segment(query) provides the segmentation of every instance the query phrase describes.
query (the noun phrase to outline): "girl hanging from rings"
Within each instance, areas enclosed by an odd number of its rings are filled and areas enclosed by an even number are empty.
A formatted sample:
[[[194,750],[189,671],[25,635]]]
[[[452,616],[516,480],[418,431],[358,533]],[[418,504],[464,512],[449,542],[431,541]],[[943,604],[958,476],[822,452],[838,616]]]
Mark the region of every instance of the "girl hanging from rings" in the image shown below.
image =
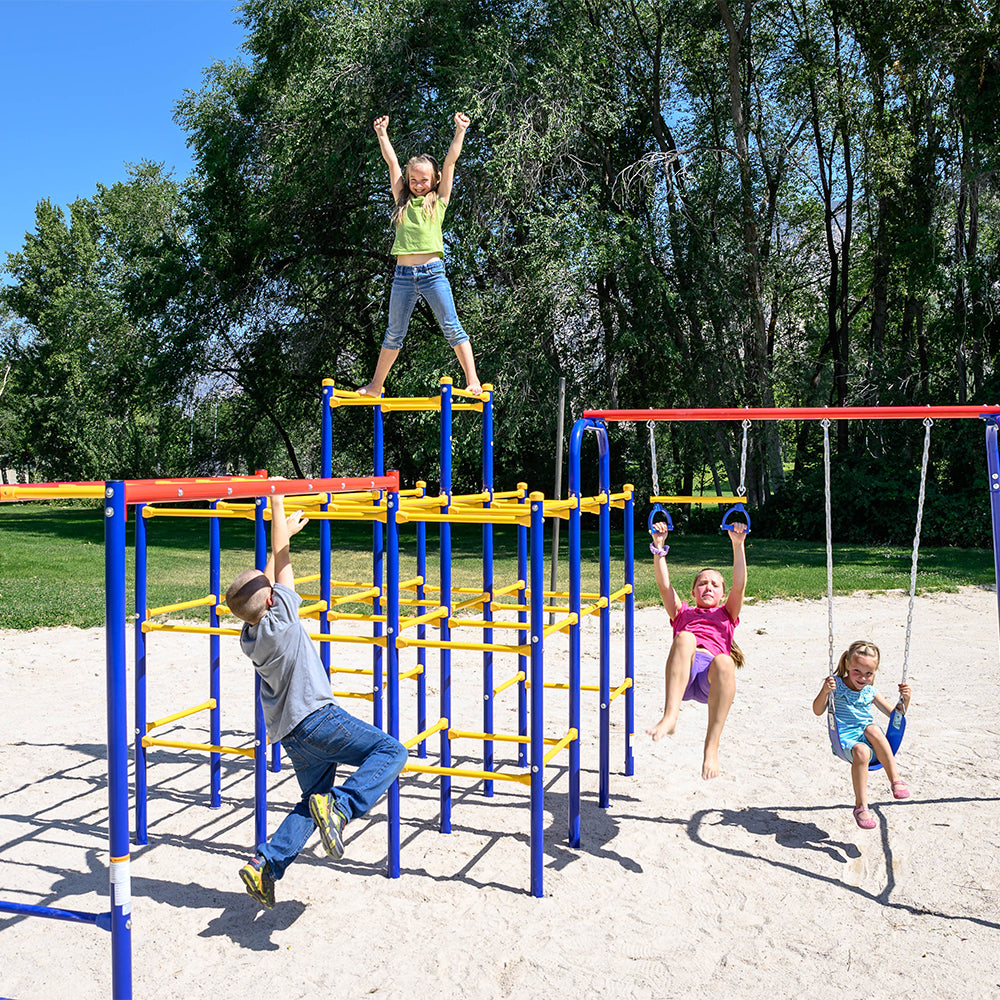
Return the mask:
[[[381,116],[373,122],[382,156],[388,166],[391,188],[396,205],[393,215],[396,231],[391,253],[397,257],[390,299],[388,324],[375,372],[370,383],[360,389],[359,393],[377,397],[381,395],[384,382],[401,349],[413,310],[421,297],[428,303],[448,342],[453,348],[464,372],[467,390],[477,394],[482,391],[469,339],[457,316],[452,293],[445,271],[442,226],[453,185],[455,165],[462,149],[465,133],[471,122],[462,112],[454,114],[455,133],[441,167],[432,156],[422,154],[412,157],[402,171],[387,132],[389,116]]]

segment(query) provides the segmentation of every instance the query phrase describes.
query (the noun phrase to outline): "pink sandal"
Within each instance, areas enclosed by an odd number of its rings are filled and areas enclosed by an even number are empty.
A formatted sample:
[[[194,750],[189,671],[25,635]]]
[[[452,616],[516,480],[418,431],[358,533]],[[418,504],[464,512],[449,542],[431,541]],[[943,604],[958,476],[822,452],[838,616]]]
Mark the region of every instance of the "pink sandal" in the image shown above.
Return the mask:
[[[902,799],[906,799],[910,797],[910,792],[905,781],[901,779],[891,782],[892,791],[894,798],[898,800]]]
[[[866,806],[858,806],[853,809],[854,817],[859,828],[868,830],[873,829],[877,826],[877,822]]]

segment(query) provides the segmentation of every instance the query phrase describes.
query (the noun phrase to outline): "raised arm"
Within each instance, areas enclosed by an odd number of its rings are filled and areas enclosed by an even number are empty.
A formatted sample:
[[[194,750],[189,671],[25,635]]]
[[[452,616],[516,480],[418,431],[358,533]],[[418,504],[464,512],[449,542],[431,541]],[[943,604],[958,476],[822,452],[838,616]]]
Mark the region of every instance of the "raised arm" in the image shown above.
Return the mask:
[[[888,717],[896,707],[896,703],[892,703],[887,700],[880,694],[876,693],[873,700],[880,710]],[[907,710],[911,699],[912,691],[910,685],[901,683],[899,686],[899,701],[902,701],[904,714]]]
[[[728,533],[733,547],[733,569],[732,586],[725,605],[729,617],[734,621],[739,617],[744,600],[747,578],[747,569],[745,551],[746,526],[739,522],[734,522]]]
[[[385,115],[376,119],[373,124],[378,140],[382,156],[388,166],[392,196],[394,200],[398,200],[403,188],[403,177],[397,156],[387,134],[387,129],[389,121],[389,116]]]
[[[662,601],[671,621],[675,618],[680,608],[680,602],[670,580],[669,570],[666,555],[653,552],[654,573]],[[668,533],[665,525],[661,523],[656,523],[652,535],[652,548],[664,550]]]
[[[271,499],[271,552],[264,572],[272,584],[279,583],[292,589],[294,588],[294,575],[290,561],[290,537],[302,530],[307,522],[302,510],[297,510],[286,517],[284,510],[284,499],[282,495],[273,495]]]
[[[437,189],[439,197],[446,205],[450,199],[454,178],[455,165],[461,153],[464,141],[464,137],[470,123],[469,117],[463,113],[459,112],[454,115],[455,127],[455,134],[447,152],[441,168],[441,178]]]

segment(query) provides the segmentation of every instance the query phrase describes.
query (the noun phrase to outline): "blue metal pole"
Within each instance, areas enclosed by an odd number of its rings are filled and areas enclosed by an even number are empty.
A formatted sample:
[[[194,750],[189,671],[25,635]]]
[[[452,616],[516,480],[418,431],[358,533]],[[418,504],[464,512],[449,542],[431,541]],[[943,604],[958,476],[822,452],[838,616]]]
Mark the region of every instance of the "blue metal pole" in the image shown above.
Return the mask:
[[[210,697],[214,702],[214,706],[210,711],[210,743],[214,746],[221,746],[221,647],[220,638],[216,633],[209,636],[210,646]],[[215,601],[210,608],[210,626],[217,629],[220,623],[217,608],[222,599],[221,588],[221,523],[218,517],[209,518],[210,573],[209,592],[215,596]],[[221,808],[221,753],[212,752],[210,756],[210,808]],[[210,508],[217,509],[218,501],[213,501]]]
[[[600,677],[599,682],[600,716],[599,753],[600,767],[599,790],[599,804],[603,809],[610,806],[610,570],[610,464],[607,432],[603,424],[592,422],[592,429],[597,433],[599,454],[599,488],[606,498],[600,509],[599,520],[599,557],[600,595],[603,601],[600,613]]]
[[[586,422],[582,419],[576,421],[571,432],[568,462],[568,496],[578,502],[570,511],[568,537],[569,609],[577,621],[569,631],[569,725],[581,734],[581,620],[582,596],[581,519],[580,503],[581,497],[581,451]],[[579,848],[581,839],[580,804],[581,735],[569,746],[569,819],[568,838],[570,846]]]
[[[634,775],[634,762],[633,745],[635,730],[634,705],[634,627],[635,615],[634,530],[634,505],[632,484],[628,484],[625,488],[627,498],[625,503],[623,540],[624,544],[624,583],[630,589],[625,599],[625,678],[629,684],[625,693],[625,751],[624,760],[625,774],[629,776]]]
[[[146,504],[140,504],[135,507],[135,553],[134,609],[135,613],[134,636],[135,669],[134,684],[134,708],[135,720],[134,747],[135,769],[135,844],[144,846],[148,841],[148,813],[147,808],[148,786],[146,749],[142,742],[147,726],[147,646],[143,625],[147,619],[147,543],[145,517],[141,516]]]
[[[446,378],[441,380],[440,435],[440,453],[441,491],[447,500],[441,511],[447,513],[450,509],[452,486],[452,381]],[[450,524],[442,522],[440,526],[440,602],[448,611],[440,623],[441,641],[451,641],[450,617],[452,607],[451,584],[452,541]],[[440,715],[451,724],[451,651],[443,647],[440,652]],[[440,784],[440,833],[451,833],[451,777],[442,773]],[[440,734],[440,763],[442,767],[451,767],[450,737],[446,727]]]
[[[543,493],[531,493],[530,573],[531,693],[530,728],[531,732],[530,752],[531,762],[531,812],[530,835],[531,870],[531,894],[536,897],[543,897],[544,839],[544,662],[543,656],[544,601],[544,514]]]
[[[992,531],[995,568],[995,578],[997,582],[998,615],[1000,615],[1000,449],[998,449],[998,427],[1000,423],[996,417],[986,417],[986,451],[989,479]]]
[[[417,679],[417,732],[424,732],[427,727],[427,648],[418,644],[417,655],[418,674]],[[416,593],[418,614],[422,614],[425,609],[422,603],[426,595],[427,562],[426,553],[426,522],[421,520],[416,523],[416,549],[417,573],[421,581],[417,586]],[[418,746],[418,757],[423,759],[427,758],[427,739],[422,739]],[[426,638],[426,625],[422,623],[417,626],[418,643]],[[418,487],[425,493],[426,483],[418,482]]]
[[[387,502],[386,534],[387,538],[386,638],[388,684],[387,713],[388,734],[399,739],[399,652],[396,643],[399,633],[399,560],[397,512],[399,508],[399,493],[394,491],[386,494]],[[397,778],[388,789],[388,876],[397,879],[400,875],[400,803],[399,782]]]
[[[373,586],[378,588],[378,593],[373,599],[373,615],[383,614],[384,605],[381,598],[385,584],[383,543],[384,539],[383,527],[380,521],[374,520],[372,524]],[[383,727],[382,682],[383,664],[382,647],[375,643],[372,648],[372,663],[373,725],[379,728]],[[374,476],[384,476],[384,420],[381,406],[373,406],[373,454]],[[383,634],[382,622],[375,621],[373,625],[373,636],[378,637]]]
[[[525,587],[517,592],[519,607],[517,617],[518,623],[528,624],[528,603],[530,592],[528,581],[528,548],[529,536],[527,527],[518,524],[516,529],[517,545],[517,566],[518,580],[524,582]],[[526,683],[523,679],[516,686],[517,696],[518,736],[525,737],[528,733],[528,700]],[[528,747],[521,741],[518,745],[518,766],[525,767],[528,763]],[[518,670],[524,678],[528,675],[529,658],[519,654],[518,659]],[[518,483],[518,489],[522,492],[518,502],[525,505],[528,501],[527,483]],[[527,628],[518,631],[518,643],[521,647],[527,644],[529,636]]]
[[[491,508],[494,485],[493,456],[493,425],[492,390],[488,389],[482,412],[482,474],[483,492],[488,492],[490,498],[483,506]],[[494,585],[494,525],[485,522],[482,527],[482,547],[483,551],[482,576],[483,591],[487,595],[483,607],[483,619],[488,622],[493,620],[492,596]],[[494,730],[494,681],[493,654],[491,650],[483,650],[483,731],[491,734]],[[492,772],[494,765],[494,741],[486,739],[483,746],[483,770]],[[483,784],[483,795],[491,798],[494,793],[494,781],[486,780]],[[494,629],[486,627],[483,632],[483,644],[492,644]]]
[[[132,993],[130,844],[128,822],[128,762],[129,742],[126,705],[126,524],[127,506],[124,481],[110,481],[105,484],[105,574],[107,727],[111,927],[112,943],[112,989],[115,1000],[131,1000]]]
[[[267,752],[267,735],[260,693],[260,677],[254,670],[254,721],[255,735],[254,739],[255,817],[254,847],[267,841],[267,783],[266,774]],[[267,501],[262,497],[257,497],[255,507],[255,563],[258,570],[265,571],[267,560],[267,535],[264,519],[264,512]]]
[[[321,435],[321,474],[323,478],[332,478],[332,402],[334,387],[333,380],[327,379],[322,382]],[[320,521],[319,531],[320,539],[320,599],[326,604],[327,612],[331,605],[331,546],[332,530],[331,523],[325,519]],[[321,661],[329,677],[331,664],[331,651],[329,642],[320,642]],[[327,635],[330,631],[330,622],[325,612],[320,615],[320,632]],[[329,502],[321,504],[321,508],[324,512],[329,509]]]

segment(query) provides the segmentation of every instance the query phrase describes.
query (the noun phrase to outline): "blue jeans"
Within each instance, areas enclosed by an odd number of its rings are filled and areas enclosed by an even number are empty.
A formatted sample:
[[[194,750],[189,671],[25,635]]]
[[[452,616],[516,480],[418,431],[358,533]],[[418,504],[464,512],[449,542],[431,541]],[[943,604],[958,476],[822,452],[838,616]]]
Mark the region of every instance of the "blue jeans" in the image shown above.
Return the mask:
[[[328,704],[310,714],[282,739],[284,749],[291,761],[303,795],[291,812],[285,816],[272,837],[256,851],[267,859],[273,878],[277,881],[302,849],[315,828],[309,809],[309,799],[312,794],[332,793],[338,808],[348,820],[367,813],[397,777],[407,760],[408,752],[397,740],[371,725],[358,719],[336,705]],[[343,784],[334,788],[338,763],[356,766],[355,770]]]
[[[419,299],[423,298],[428,303],[449,344],[454,347],[469,340],[458,318],[450,285],[446,275],[444,262],[438,259],[422,265],[396,265],[390,298],[388,324],[382,347],[400,351],[407,332],[412,313]]]

